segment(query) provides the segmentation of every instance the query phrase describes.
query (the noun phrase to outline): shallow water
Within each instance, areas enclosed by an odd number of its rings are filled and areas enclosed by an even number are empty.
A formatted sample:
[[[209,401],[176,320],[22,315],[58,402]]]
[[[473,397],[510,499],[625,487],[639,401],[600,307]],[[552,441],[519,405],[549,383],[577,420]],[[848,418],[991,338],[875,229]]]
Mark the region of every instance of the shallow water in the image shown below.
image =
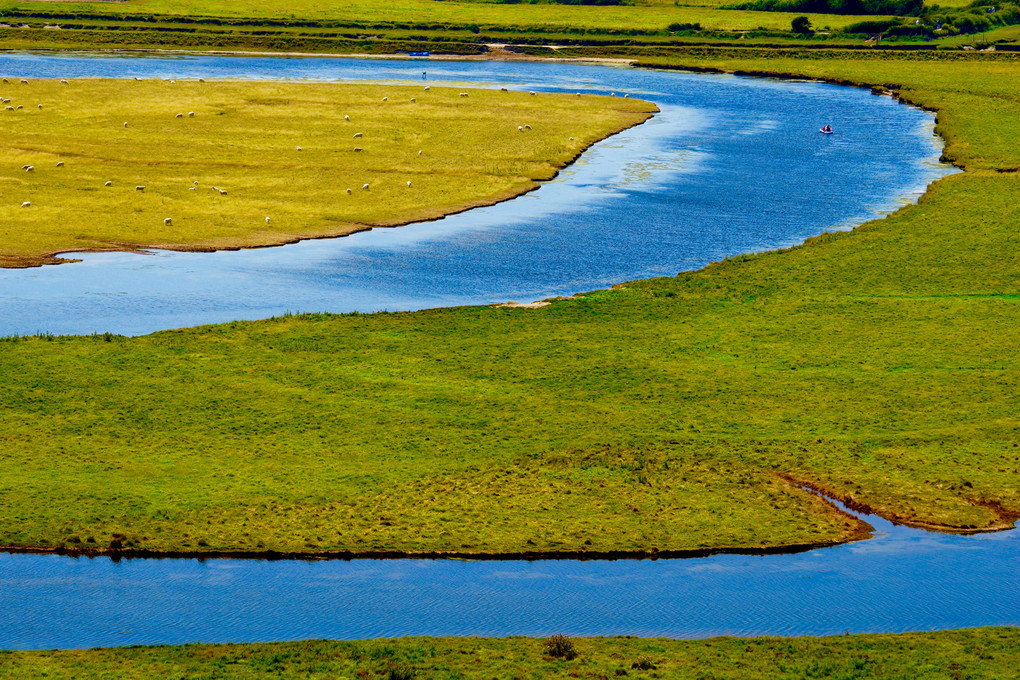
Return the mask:
[[[528,561],[403,560],[307,561],[125,559],[0,554],[0,648],[23,649],[230,641],[262,641],[316,638],[351,639],[413,635],[628,635],[696,638],[723,635],[805,635],[917,631],[989,625],[1020,625],[1020,531],[960,537],[895,526],[870,515],[864,518],[879,530],[872,540],[796,554],[760,556],[722,555],[694,559],[594,561],[560,560]]]
[[[933,133],[933,115],[862,90],[822,84],[573,64],[391,60],[188,57],[158,59],[0,55],[0,72],[35,77],[178,77],[420,81],[423,68],[431,84],[454,83],[488,87],[628,94],[656,102],[663,111],[650,121],[597,145],[557,179],[518,199],[433,222],[275,248],[221,253],[85,254],[83,263],[24,270],[0,270],[0,334],[116,332],[130,334],[237,319],[263,318],[288,312],[405,310],[441,306],[534,300],[606,287],[614,283],[695,269],[728,256],[793,245],[824,231],[853,226],[915,200],[930,182],[953,170],[937,162],[942,146]],[[827,121],[837,132],[825,137],[817,130]]]

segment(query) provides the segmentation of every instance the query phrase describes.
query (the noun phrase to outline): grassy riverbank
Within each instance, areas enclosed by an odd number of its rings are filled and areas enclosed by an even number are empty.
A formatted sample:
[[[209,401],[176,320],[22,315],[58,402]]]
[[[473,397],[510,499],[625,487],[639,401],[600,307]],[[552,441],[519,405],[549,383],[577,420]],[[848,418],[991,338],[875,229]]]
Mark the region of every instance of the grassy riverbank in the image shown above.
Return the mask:
[[[0,88],[11,110],[0,111],[0,149],[7,161],[0,171],[4,199],[0,204],[0,267],[53,262],[52,254],[61,251],[127,249],[152,246],[187,250],[272,245],[307,237],[342,235],[377,225],[399,225],[509,198],[538,186],[595,141],[646,119],[655,108],[646,102],[620,98],[471,90],[468,97],[453,89],[364,85],[128,80],[22,80],[12,75]]]
[[[0,344],[0,544],[37,549],[214,552],[428,552],[481,553],[659,551],[771,548],[841,541],[860,535],[859,527],[789,481],[807,482],[904,522],[959,530],[1002,528],[1020,511],[1018,358],[1013,330],[1018,323],[1017,209],[1020,187],[1015,148],[1003,134],[1015,125],[1020,67],[1012,60],[922,64],[912,60],[846,62],[813,58],[802,63],[819,75],[903,84],[902,95],[939,109],[940,129],[950,142],[945,154],[973,170],[936,183],[920,204],[848,233],[831,234],[786,251],[737,258],[681,276],[638,282],[535,309],[459,308],[408,314],[314,315],[159,333],[147,337],[21,338]],[[716,55],[690,57],[692,65],[757,69],[794,67],[784,62]]]
[[[930,633],[843,636],[815,638],[720,638],[696,641],[626,638],[582,638],[571,640],[576,658],[551,657],[545,640],[530,638],[415,638],[354,642],[313,641],[238,645],[188,645],[176,647],[144,647],[42,652],[0,652],[0,678],[100,678],[112,680],[156,677],[200,679],[261,678],[418,678],[422,680],[514,678],[635,678],[772,680],[817,677],[847,680],[858,678],[909,678],[913,680],[968,678],[974,680],[1011,678],[1020,664],[1020,628],[987,628]]]

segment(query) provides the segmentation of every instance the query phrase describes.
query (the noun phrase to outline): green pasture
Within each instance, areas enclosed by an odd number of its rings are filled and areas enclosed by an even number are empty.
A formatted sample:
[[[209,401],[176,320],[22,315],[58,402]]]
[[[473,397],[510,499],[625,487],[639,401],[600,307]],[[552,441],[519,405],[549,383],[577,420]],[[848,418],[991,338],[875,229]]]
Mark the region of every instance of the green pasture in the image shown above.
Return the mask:
[[[11,102],[0,110],[0,150],[6,162],[0,168],[0,267],[37,263],[60,251],[148,247],[198,249],[276,244],[301,238],[334,235],[435,217],[475,205],[501,200],[534,188],[596,140],[647,119],[654,106],[631,99],[437,88],[415,86],[111,80],[27,81],[11,75],[0,91]]]
[[[841,541],[861,536],[861,527],[793,484],[805,482],[912,524],[959,530],[1003,528],[1020,512],[1018,346],[1018,248],[1020,156],[1015,144],[1020,68],[1013,58],[989,55],[926,61],[918,55],[861,59],[693,50],[667,59],[674,65],[737,70],[771,70],[899,88],[902,97],[938,109],[939,129],[947,140],[946,155],[969,170],[936,183],[920,203],[850,232],[829,234],[792,249],[730,259],[694,273],[631,283],[533,309],[477,307],[375,315],[309,315],[164,332],[132,339],[113,336],[11,338],[0,346],[0,545],[88,550],[473,553],[656,551],[726,548],[751,549]]]
[[[789,680],[801,678],[947,680],[960,678],[997,680],[1014,676],[1020,661],[1020,632],[1015,628],[984,628],[943,632],[798,638],[721,638],[693,641],[625,637],[568,639],[561,645],[571,652],[555,657],[549,640],[530,638],[411,638],[348,642],[328,641],[123,648],[32,652],[0,652],[0,678],[48,678],[54,680],[89,677],[105,680],[123,680],[160,677],[198,680],[255,678],[306,679],[310,680],[372,678],[437,680],[511,678],[526,680],[552,678],[662,678],[678,680]]]

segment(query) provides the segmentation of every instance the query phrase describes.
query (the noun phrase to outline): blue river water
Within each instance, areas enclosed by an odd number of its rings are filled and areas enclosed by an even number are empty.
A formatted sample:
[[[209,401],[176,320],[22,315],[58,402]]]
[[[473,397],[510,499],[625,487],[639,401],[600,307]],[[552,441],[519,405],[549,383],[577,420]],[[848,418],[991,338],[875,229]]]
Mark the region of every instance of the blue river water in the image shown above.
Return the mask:
[[[791,246],[823,231],[851,227],[916,200],[930,182],[954,170],[938,161],[942,144],[933,133],[933,115],[866,91],[825,84],[658,71],[587,64],[225,57],[129,58],[12,54],[0,56],[0,73],[30,77],[75,77],[274,78],[291,80],[380,81],[420,84],[424,69],[431,84],[625,94],[654,101],[662,111],[651,120],[593,147],[576,163],[537,191],[508,202],[431,222],[267,249],[215,253],[85,254],[81,263],[24,270],[0,270],[0,334],[112,332],[130,334],[238,319],[256,319],[291,312],[407,310],[441,306],[536,300],[606,287],[615,283],[690,270],[732,255]],[[837,132],[827,137],[817,131],[826,122]]]
[[[593,561],[338,560],[302,561],[77,558],[51,555],[0,554],[0,648],[25,649],[321,638],[352,639],[414,635],[627,635],[696,638],[724,635],[803,635],[919,631],[989,625],[1020,625],[1020,531],[967,536],[943,535],[893,525],[877,517],[866,516],[877,532],[871,540],[794,554],[761,556],[723,555],[692,559]]]

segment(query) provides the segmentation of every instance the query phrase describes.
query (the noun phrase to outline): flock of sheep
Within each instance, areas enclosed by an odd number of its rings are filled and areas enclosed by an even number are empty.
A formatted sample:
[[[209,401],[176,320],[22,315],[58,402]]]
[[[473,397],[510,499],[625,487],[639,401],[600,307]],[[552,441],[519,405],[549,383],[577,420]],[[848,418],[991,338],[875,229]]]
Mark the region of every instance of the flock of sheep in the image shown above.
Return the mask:
[[[23,109],[24,105],[12,106],[10,98],[0,98],[0,105],[6,105],[5,111],[14,111]],[[211,189],[224,197],[229,193],[225,190],[212,185]],[[521,132],[529,131],[533,128],[528,123],[517,128]],[[35,171],[34,165],[24,165],[22,169],[30,173]],[[170,216],[163,219],[163,225],[170,226],[173,221]],[[353,139],[359,139],[364,137],[363,132],[357,132],[353,135]],[[136,185],[135,190],[143,193],[146,187],[142,185]],[[21,204],[21,208],[28,208],[32,205],[30,201],[26,201]],[[175,119],[181,119],[185,118],[185,113],[175,113]],[[189,190],[197,190],[199,182],[195,180]],[[195,111],[190,111],[186,114],[188,118],[195,118]],[[370,188],[370,183],[365,183],[361,188],[367,192]],[[104,183],[104,187],[113,187],[113,182],[109,180]],[[25,79],[20,79],[20,85],[28,85],[29,81]],[[460,92],[459,97],[469,97],[469,92]],[[3,84],[10,84],[9,79],[5,77],[1,79]],[[364,147],[353,147],[355,152],[362,152]],[[55,167],[61,167],[65,165],[64,161],[58,161]],[[60,79],[60,84],[65,85],[69,84],[68,80]],[[344,121],[351,122],[350,115],[344,115]],[[265,220],[266,225],[271,222],[271,218],[266,215]],[[412,187],[412,183],[409,179],[406,183],[407,188]],[[346,194],[351,195],[353,190],[346,188]],[[123,122],[124,128],[128,128],[129,122]],[[424,150],[418,150],[417,155],[421,156]],[[410,102],[416,102],[416,97],[411,97]],[[297,146],[296,151],[302,151],[302,146]],[[431,90],[429,86],[424,86],[425,91]],[[383,102],[388,101],[388,97],[382,97]],[[38,104],[38,109],[43,109],[42,104]],[[503,93],[507,91],[506,87],[501,89]],[[175,80],[170,80],[169,84],[174,84]],[[202,78],[198,82],[205,82]],[[529,95],[536,95],[534,91]],[[570,137],[571,142],[575,139]]]

